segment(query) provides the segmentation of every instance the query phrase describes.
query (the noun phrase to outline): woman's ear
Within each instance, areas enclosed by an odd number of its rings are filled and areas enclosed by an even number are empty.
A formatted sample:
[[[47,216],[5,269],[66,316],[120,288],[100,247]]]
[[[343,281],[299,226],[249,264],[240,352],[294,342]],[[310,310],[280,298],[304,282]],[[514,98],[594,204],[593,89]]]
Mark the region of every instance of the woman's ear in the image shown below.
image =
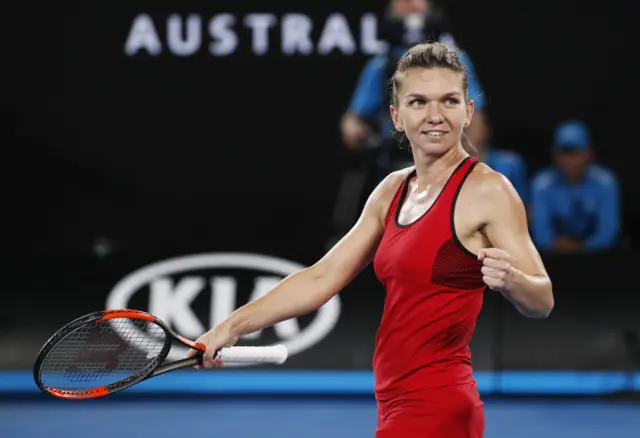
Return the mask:
[[[399,114],[396,108],[392,105],[390,105],[389,109],[392,121],[396,130],[402,132],[404,128],[402,122],[399,117]]]
[[[466,102],[467,115],[464,126],[465,128],[469,126],[471,124],[473,117],[475,109],[475,103],[472,99],[468,99],[467,104]]]

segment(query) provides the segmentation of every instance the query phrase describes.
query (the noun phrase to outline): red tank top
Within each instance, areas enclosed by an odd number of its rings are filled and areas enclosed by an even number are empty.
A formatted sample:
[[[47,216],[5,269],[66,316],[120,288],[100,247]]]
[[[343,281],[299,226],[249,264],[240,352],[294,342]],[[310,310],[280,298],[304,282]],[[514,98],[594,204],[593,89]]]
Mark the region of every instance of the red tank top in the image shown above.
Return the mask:
[[[464,248],[456,236],[453,224],[454,210],[457,197],[464,182],[477,162],[476,158],[468,157],[457,167],[428,211],[409,225],[399,225],[398,218],[400,208],[406,196],[409,182],[416,173],[412,171],[398,189],[387,213],[384,234],[374,259],[374,271],[386,290],[384,310],[376,338],[373,365],[376,397],[380,400],[388,400],[415,390],[472,382],[471,354],[469,346],[482,305],[485,286],[482,280],[481,265],[476,256]]]

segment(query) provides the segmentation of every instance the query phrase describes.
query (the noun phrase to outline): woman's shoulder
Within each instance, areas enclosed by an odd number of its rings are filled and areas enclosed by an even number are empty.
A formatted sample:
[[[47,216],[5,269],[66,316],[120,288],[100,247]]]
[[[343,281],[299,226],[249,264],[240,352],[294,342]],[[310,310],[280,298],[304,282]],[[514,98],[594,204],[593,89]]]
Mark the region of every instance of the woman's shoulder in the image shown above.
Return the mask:
[[[387,175],[381,182],[378,186],[385,195],[393,197],[397,191],[405,181],[412,173],[415,169],[415,166],[412,165],[392,172]]]
[[[398,192],[405,181],[416,167],[410,166],[405,168],[394,171],[388,174],[377,186],[373,191],[369,198],[368,204],[375,206],[378,213],[385,217],[392,202],[395,196]]]
[[[483,203],[490,203],[495,206],[497,202],[510,202],[519,199],[517,192],[510,180],[500,172],[494,170],[485,163],[479,161],[469,175],[465,190],[473,199]]]

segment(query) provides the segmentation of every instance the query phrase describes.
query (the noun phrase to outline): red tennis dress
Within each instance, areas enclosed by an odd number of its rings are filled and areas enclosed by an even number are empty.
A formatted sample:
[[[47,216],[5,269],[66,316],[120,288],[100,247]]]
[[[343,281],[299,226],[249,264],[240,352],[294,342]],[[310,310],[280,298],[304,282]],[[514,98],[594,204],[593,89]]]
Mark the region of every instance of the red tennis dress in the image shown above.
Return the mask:
[[[482,280],[481,264],[477,257],[463,247],[455,234],[453,216],[457,197],[463,184],[478,160],[469,156],[455,169],[430,209],[410,225],[399,225],[398,214],[407,193],[408,183],[415,174],[415,170],[410,173],[398,189],[387,213],[384,234],[374,259],[374,271],[386,290],[384,310],[376,339],[373,367],[375,376],[375,393],[378,404],[378,425],[375,438],[482,438],[484,430],[484,410],[472,373],[471,356],[469,346],[482,305],[485,286]]]

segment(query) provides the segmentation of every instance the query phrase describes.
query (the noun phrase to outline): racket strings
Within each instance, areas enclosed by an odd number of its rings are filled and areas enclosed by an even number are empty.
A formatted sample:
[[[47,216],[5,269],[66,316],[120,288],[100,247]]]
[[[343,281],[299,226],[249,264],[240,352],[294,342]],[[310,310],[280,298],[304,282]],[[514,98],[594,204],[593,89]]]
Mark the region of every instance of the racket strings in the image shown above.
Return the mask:
[[[166,334],[161,327],[143,320],[117,318],[106,321],[89,323],[71,332],[55,345],[43,362],[41,373],[42,380],[45,385],[62,390],[82,390],[111,384],[135,375],[151,363],[161,353],[166,341]]]

